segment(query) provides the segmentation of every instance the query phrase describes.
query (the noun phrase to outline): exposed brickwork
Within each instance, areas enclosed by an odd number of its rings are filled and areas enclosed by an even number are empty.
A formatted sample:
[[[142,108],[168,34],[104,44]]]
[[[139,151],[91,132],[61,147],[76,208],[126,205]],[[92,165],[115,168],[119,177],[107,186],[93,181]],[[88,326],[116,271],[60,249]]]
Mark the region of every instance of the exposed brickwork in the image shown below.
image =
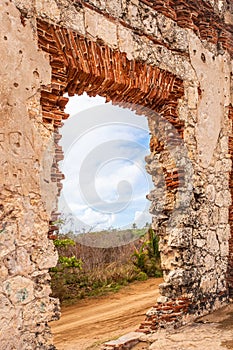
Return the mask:
[[[185,1],[167,0],[154,1],[150,0],[140,0],[144,3],[152,7],[152,8],[177,22],[180,27],[189,28],[193,30],[202,40],[206,40],[212,43],[217,44],[224,49],[228,50],[233,57],[233,26],[229,24],[228,26],[221,17],[214,11],[212,6],[208,3],[202,0],[201,1],[189,0]]]
[[[187,298],[180,298],[182,299],[171,300],[168,302],[154,305],[154,306],[147,314],[146,321],[142,322],[138,330],[139,332],[150,333],[151,331],[155,331],[161,328],[166,328],[168,325],[173,326],[178,324],[182,322],[183,315],[187,313],[192,302]]]
[[[206,310],[207,306],[211,307],[212,300],[210,295],[210,298],[207,297],[203,299],[196,300],[192,300],[187,297],[180,297],[173,299],[169,299],[169,301],[161,303],[157,303],[153,306],[151,310],[147,312],[146,318],[144,322],[142,322],[137,331],[141,332],[148,333],[155,331],[162,328],[173,327],[173,328],[178,327],[182,325],[192,319],[192,315],[200,315]],[[218,298],[220,302],[225,299],[225,295],[223,293],[219,293]],[[187,315],[185,320],[184,315]]]

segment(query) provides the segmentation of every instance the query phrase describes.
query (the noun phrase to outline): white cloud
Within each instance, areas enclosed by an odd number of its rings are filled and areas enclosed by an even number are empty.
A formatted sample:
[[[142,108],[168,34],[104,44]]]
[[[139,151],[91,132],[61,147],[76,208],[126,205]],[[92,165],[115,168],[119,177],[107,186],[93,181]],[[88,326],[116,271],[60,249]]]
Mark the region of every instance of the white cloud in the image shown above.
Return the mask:
[[[132,198],[135,199],[138,194],[144,192],[148,192],[150,186],[148,180],[148,176],[145,169],[141,168],[138,164],[132,163],[125,161],[120,160],[119,162],[115,161],[114,163],[112,162],[109,163],[108,167],[103,167],[99,172],[96,177],[95,182],[97,191],[101,196],[107,200],[113,200],[118,197],[117,188],[121,181],[125,181],[132,190]],[[110,199],[112,195],[113,199]],[[127,198],[127,192],[126,195]]]
[[[63,135],[62,145],[65,151],[65,157],[61,168],[66,177],[63,183],[63,198],[58,205],[62,207],[62,202],[66,201],[69,210],[82,222],[91,226],[103,227],[129,225],[135,220],[135,215],[148,206],[148,202],[145,197],[152,186],[151,180],[144,167],[144,158],[148,151],[148,132],[145,117],[136,117],[133,112],[108,105],[101,106],[104,102],[103,98],[95,100],[86,95],[75,99],[66,111],[74,114],[78,106],[79,111],[91,106],[96,106],[81,113],[67,121],[61,130]],[[122,191],[120,198],[118,192],[120,183]]]
[[[115,218],[113,214],[103,214],[93,210],[90,208],[86,207],[86,208],[83,212],[79,212],[78,214],[78,218],[84,225],[84,226],[88,225],[88,226],[92,227],[97,230],[102,229],[108,227],[110,227],[114,221]]]
[[[70,116],[72,116],[80,112],[91,108],[96,106],[105,104],[106,99],[100,96],[97,96],[94,98],[89,97],[84,91],[84,94],[80,96],[76,95],[72,97],[69,97],[67,93],[65,96],[66,97],[70,98],[66,107],[66,113],[70,114]]]
[[[137,211],[135,212],[134,221],[139,227],[144,226],[147,222],[150,223],[151,221],[151,216],[148,211],[144,211],[146,210],[142,211]]]

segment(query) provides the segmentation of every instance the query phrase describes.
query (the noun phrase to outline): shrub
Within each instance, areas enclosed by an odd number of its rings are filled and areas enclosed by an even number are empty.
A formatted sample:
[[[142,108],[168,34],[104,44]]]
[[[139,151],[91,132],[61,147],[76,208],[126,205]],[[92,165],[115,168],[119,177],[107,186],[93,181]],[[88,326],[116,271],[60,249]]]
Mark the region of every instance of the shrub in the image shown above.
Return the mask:
[[[162,273],[160,264],[159,241],[159,239],[154,230],[150,227],[147,235],[145,235],[144,239],[145,239],[141,246],[140,246],[138,250],[137,248],[133,254],[133,261],[136,267],[137,267],[148,276],[151,277],[158,277],[162,276]],[[148,240],[146,240],[146,236],[148,236]]]

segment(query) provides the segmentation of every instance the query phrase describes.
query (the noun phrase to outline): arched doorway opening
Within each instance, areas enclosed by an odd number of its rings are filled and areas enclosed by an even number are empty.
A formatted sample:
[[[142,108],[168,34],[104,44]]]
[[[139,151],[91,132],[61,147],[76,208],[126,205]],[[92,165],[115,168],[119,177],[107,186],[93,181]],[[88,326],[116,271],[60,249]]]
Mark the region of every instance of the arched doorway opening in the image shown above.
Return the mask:
[[[41,96],[41,102],[44,122],[53,126],[55,135],[56,151],[52,172],[52,178],[60,189],[62,176],[58,167],[58,161],[62,159],[62,151],[58,143],[60,137],[58,128],[62,125],[62,120],[69,117],[64,111],[68,98],[64,97],[65,92],[70,96],[83,94],[85,91],[90,97],[98,94],[114,104],[134,110],[138,115],[144,115],[148,118],[151,135],[150,146],[151,154],[147,159],[147,170],[156,179],[160,173],[159,182],[162,178],[163,185],[161,192],[152,191],[148,197],[152,202],[153,227],[161,238],[160,243],[162,266],[166,282],[161,285],[161,293],[168,298],[182,298],[184,293],[192,294],[195,279],[199,280],[202,276],[195,276],[184,248],[191,246],[192,225],[185,217],[189,208],[192,190],[192,184],[189,180],[192,176],[192,167],[183,140],[184,122],[179,119],[178,112],[179,99],[184,96],[184,85],[182,80],[175,75],[162,69],[148,65],[142,62],[127,59],[126,54],[110,48],[102,42],[89,40],[70,30],[38,20],[39,47],[50,55],[50,60],[52,71],[52,83],[42,89]],[[184,304],[183,311],[186,312],[192,301],[186,298]],[[172,304],[172,312],[175,312],[175,305]],[[49,235],[53,235],[53,228],[51,228]],[[57,218],[55,213],[53,220]],[[177,288],[172,287],[177,284]]]
[[[129,61],[124,53],[120,53],[103,44],[86,39],[76,33],[61,27],[55,26],[46,22],[38,21],[39,47],[50,54],[50,59],[52,70],[52,81],[50,85],[43,88],[41,95],[41,101],[44,123],[52,124],[54,129],[56,148],[56,155],[53,166],[52,180],[58,183],[58,188],[61,188],[60,182],[63,177],[58,168],[57,162],[63,158],[61,147],[57,144],[60,138],[58,129],[62,124],[62,120],[69,117],[64,111],[68,98],[63,96],[67,92],[69,96],[80,95],[84,92],[91,96],[101,95],[114,104],[134,110],[139,115],[144,115],[149,118],[149,126],[151,134],[151,153],[159,153],[164,151],[164,144],[157,134],[165,129],[173,128],[170,135],[175,144],[182,137],[184,124],[178,119],[177,109],[179,98],[183,96],[184,89],[182,80],[169,72],[135,61]],[[166,160],[169,164],[168,157],[164,157],[162,170],[166,178],[166,191],[175,196],[175,189],[179,187],[179,169],[171,170],[167,169]],[[163,119],[168,124],[161,123],[159,118]]]

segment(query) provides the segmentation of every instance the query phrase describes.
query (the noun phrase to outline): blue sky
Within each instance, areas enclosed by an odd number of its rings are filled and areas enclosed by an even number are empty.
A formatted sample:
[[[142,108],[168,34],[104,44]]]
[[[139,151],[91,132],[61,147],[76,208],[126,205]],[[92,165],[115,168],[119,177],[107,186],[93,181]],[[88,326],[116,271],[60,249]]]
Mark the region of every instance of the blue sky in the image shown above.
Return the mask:
[[[64,160],[60,163],[60,167],[65,176],[63,183],[63,188],[59,202],[59,210],[72,216],[75,231],[90,230],[100,230],[112,227],[124,229],[132,226],[134,222],[140,227],[151,221],[151,217],[149,213],[149,202],[145,197],[152,187],[151,177],[146,173],[144,157],[148,154],[149,134],[146,117],[138,116],[132,111],[105,103],[105,99],[99,96],[92,98],[85,94],[84,95],[71,97],[65,111],[71,115],[61,129],[62,138],[60,142],[64,151]]]

